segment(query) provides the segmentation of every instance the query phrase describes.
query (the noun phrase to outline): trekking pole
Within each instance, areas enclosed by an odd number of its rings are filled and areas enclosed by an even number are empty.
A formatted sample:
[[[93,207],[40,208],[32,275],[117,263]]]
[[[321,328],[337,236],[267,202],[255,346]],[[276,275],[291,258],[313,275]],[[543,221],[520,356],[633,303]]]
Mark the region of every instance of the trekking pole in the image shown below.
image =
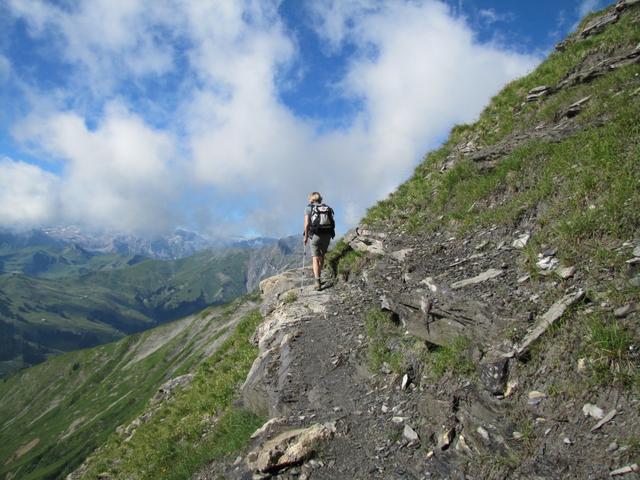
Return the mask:
[[[307,245],[303,244],[303,257],[302,266],[301,285],[300,290],[302,294],[304,282],[304,272],[306,256],[306,246]]]

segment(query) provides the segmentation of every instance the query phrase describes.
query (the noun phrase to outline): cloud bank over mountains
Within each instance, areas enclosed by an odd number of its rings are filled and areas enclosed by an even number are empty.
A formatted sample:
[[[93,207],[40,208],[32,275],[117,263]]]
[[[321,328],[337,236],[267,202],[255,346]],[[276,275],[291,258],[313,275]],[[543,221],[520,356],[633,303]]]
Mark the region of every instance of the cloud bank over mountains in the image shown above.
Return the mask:
[[[10,83],[16,104],[10,135],[20,151],[0,152],[0,225],[25,227],[45,223],[69,223],[134,232],[158,233],[184,224],[208,233],[282,235],[298,230],[307,193],[319,189],[339,213],[343,227],[356,223],[367,207],[393,190],[405,178],[428,150],[438,145],[453,124],[472,121],[502,85],[532,69],[541,58],[521,53],[494,42],[480,43],[467,21],[441,2],[326,1],[298,3],[307,24],[299,27],[288,18],[279,2],[256,1],[148,0],[91,0],[59,5],[39,0],[9,0],[5,8],[13,25],[20,25],[42,61],[31,76],[17,74],[11,63],[19,60],[0,51],[0,82]],[[305,49],[309,41],[315,41],[329,66],[343,65],[339,81],[325,87],[326,97],[350,106],[339,119],[315,116],[283,100],[283,92],[303,91],[310,53]]]

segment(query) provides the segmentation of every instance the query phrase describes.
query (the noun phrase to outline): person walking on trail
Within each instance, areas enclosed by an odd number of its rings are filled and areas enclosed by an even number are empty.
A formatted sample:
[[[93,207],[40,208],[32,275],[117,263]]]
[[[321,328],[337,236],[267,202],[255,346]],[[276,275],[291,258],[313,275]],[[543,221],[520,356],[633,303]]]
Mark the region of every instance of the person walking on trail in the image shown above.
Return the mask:
[[[309,197],[309,203],[305,209],[304,220],[304,248],[311,238],[312,265],[315,281],[315,290],[322,290],[321,277],[321,273],[324,262],[324,258],[327,252],[331,239],[335,237],[335,231],[334,212],[330,207],[322,202],[322,195],[318,192],[312,192]]]

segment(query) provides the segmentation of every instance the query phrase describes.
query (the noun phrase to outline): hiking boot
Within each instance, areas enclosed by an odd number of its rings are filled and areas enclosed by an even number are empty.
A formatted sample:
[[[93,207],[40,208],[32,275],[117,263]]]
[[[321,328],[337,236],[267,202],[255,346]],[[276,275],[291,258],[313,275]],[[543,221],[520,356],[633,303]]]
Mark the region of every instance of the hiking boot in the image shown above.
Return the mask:
[[[322,286],[320,278],[316,278],[315,281],[315,286],[314,288],[316,291],[320,291],[322,288]]]

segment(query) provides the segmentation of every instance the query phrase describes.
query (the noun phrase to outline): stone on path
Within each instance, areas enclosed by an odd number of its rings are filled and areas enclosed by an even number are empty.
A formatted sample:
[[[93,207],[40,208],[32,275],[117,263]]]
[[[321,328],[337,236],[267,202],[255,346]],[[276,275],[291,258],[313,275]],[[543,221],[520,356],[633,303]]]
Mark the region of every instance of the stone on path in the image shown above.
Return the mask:
[[[408,254],[409,255],[414,249],[412,248],[407,248],[392,252],[388,255],[394,259],[400,262],[404,262]]]
[[[430,291],[435,292],[437,291],[437,287],[432,277],[427,277],[424,279],[419,283],[426,285],[429,289]]]
[[[514,248],[521,249],[525,247],[530,239],[531,236],[530,233],[525,233],[517,238],[513,241],[512,246]]]
[[[418,435],[409,425],[405,424],[403,432],[403,437],[409,441],[410,442],[419,442],[419,437]]]
[[[453,428],[446,428],[438,437],[437,447],[441,450],[446,450],[449,446],[453,440],[454,430]]]
[[[520,346],[515,349],[515,354],[519,356],[526,352],[533,342],[537,340],[549,327],[563,315],[568,308],[576,303],[584,297],[584,290],[579,290],[579,291],[565,295],[564,297],[552,305],[548,311],[543,315],[532,331],[525,336]]]
[[[401,390],[406,390],[406,389],[409,384],[409,378],[408,374],[404,374],[401,385]]]
[[[530,391],[528,395],[528,403],[531,405],[536,405],[541,402],[545,397],[546,399],[546,394],[542,392],[533,390],[535,391]]]
[[[471,285],[477,284],[497,277],[503,274],[503,270],[494,269],[490,269],[474,277],[456,282],[451,285],[451,288],[456,289],[465,287]]]
[[[571,278],[575,273],[576,271],[576,267],[574,266],[569,266],[567,267],[560,267],[555,270],[555,272],[560,278],[565,279]]]
[[[556,267],[559,263],[558,259],[552,256],[539,256],[540,259],[536,264],[540,269],[544,270],[548,270],[550,271],[556,268]]]
[[[614,418],[617,414],[618,413],[616,409],[613,409],[593,427],[591,428],[590,432],[593,433],[593,432],[598,430],[599,429]]]
[[[637,311],[637,305],[635,302],[631,302],[619,308],[617,308],[614,312],[614,316],[618,318],[623,318],[636,311]]]
[[[595,405],[588,403],[583,406],[582,410],[584,415],[586,416],[590,416],[595,419],[599,420],[603,418],[604,416],[604,411]]]
[[[481,426],[478,426],[476,430],[477,432],[484,440],[489,441],[489,434],[487,430]]]
[[[640,471],[640,467],[636,464],[634,463],[611,471],[609,475],[613,477],[613,476],[617,476],[624,475],[628,473],[638,472]]]
[[[253,470],[259,472],[274,472],[289,466],[301,463],[313,454],[318,443],[332,437],[336,430],[333,423],[326,424],[315,424],[308,428],[285,431],[257,448],[247,456],[247,465]]]

